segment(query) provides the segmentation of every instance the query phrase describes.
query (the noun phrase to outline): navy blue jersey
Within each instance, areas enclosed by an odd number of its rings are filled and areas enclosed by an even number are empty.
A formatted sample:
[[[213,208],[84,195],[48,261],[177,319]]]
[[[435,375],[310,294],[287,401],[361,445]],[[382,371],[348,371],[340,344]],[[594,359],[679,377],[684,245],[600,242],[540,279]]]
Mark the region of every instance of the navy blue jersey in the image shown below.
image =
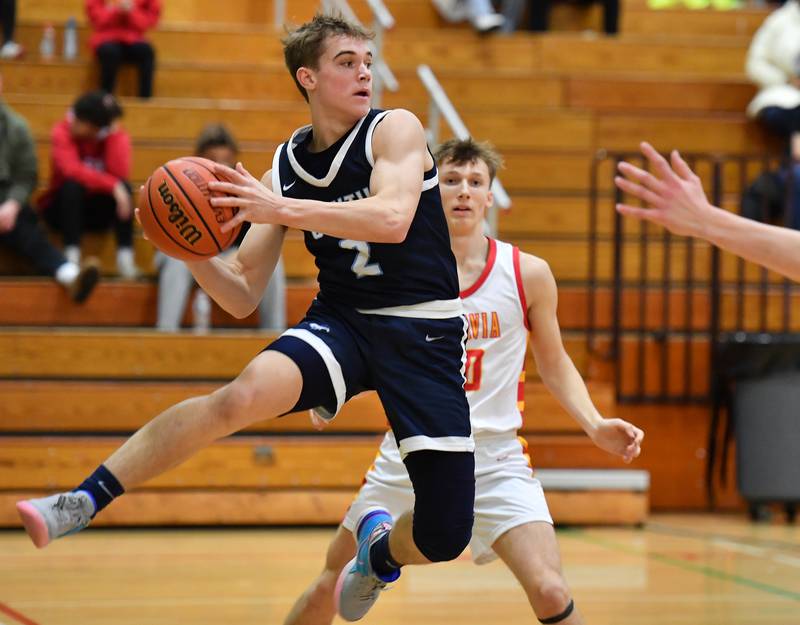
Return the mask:
[[[364,310],[414,305],[429,302],[457,300],[459,293],[456,265],[450,246],[449,235],[438,188],[438,176],[435,166],[425,174],[418,206],[406,238],[401,244],[375,243],[337,238],[320,232],[305,232],[305,246],[315,257],[320,288],[319,299],[330,304]],[[326,150],[316,153],[309,152],[312,131],[310,126],[296,130],[289,141],[277,148],[273,163],[272,183],[273,191],[286,197],[334,202],[345,202],[370,196],[370,180],[374,162],[371,143],[374,129],[387,112],[373,109],[348,132]]]

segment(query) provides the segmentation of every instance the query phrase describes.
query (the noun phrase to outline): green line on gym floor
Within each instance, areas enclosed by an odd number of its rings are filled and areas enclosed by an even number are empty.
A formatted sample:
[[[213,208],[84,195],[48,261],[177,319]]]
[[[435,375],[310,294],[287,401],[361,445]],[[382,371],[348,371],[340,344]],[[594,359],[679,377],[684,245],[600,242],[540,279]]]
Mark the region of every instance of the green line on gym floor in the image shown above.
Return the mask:
[[[676,558],[662,554],[639,550],[620,543],[590,534],[583,530],[573,529],[561,530],[565,534],[579,540],[632,555],[641,556],[657,562],[701,574],[711,578],[719,579],[788,599],[800,602],[800,593],[754,580],[738,575],[731,574],[708,566],[695,564]]]

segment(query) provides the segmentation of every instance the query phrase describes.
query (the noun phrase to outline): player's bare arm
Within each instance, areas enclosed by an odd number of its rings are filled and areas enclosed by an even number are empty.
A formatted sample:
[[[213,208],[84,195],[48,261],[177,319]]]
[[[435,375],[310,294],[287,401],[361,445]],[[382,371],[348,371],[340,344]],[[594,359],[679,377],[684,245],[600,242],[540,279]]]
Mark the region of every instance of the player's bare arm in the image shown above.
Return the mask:
[[[199,285],[224,309],[237,318],[246,317],[254,311],[261,299],[271,276],[279,260],[286,228],[280,225],[264,224],[253,224],[247,233],[241,245],[235,253],[226,257],[216,257],[206,261],[186,262]],[[271,184],[271,169],[262,178],[262,184],[269,188]]]
[[[218,164],[218,172],[231,182],[210,183],[210,188],[235,196],[211,199],[214,206],[239,206],[239,213],[222,228],[224,232],[243,222],[280,224],[304,230],[322,232],[334,237],[385,243],[399,243],[404,240],[414,216],[421,194],[424,172],[432,166],[422,125],[412,113],[398,109],[389,113],[377,127],[373,136],[373,151],[375,162],[370,182],[371,197],[347,202],[345,208],[342,203],[288,198],[281,197],[262,185],[239,165],[235,171]]]
[[[565,409],[581,426],[597,446],[630,462],[640,454],[643,431],[620,419],[605,419],[597,410],[592,401],[585,383],[564,347],[557,318],[557,285],[548,264],[543,260],[523,252],[520,256],[520,270],[528,308],[528,319],[531,330],[531,344],[540,377],[548,389]]]
[[[616,187],[648,204],[646,209],[625,204],[618,205],[617,210],[622,214],[656,223],[679,235],[697,237],[792,279],[800,281],[800,231],[768,225],[744,218],[712,205],[707,199],[700,179],[690,168],[677,151],[672,151],[669,162],[647,143],[641,143],[641,151],[648,159],[656,176],[627,162],[620,163],[620,171],[623,175],[615,178]]]

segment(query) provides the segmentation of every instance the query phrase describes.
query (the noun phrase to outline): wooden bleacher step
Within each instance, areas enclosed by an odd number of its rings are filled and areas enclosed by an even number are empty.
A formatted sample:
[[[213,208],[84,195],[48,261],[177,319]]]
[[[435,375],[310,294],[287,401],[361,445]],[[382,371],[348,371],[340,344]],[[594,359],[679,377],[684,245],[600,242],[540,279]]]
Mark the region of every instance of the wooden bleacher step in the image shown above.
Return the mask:
[[[743,113],[689,116],[675,112],[645,114],[533,108],[529,110],[464,111],[464,121],[476,136],[490,137],[500,149],[530,149],[559,151],[604,149],[611,150],[635,150],[643,137],[649,137],[655,146],[670,148],[679,143],[683,151],[719,151],[746,153],[769,147],[772,143],[764,132]],[[240,140],[276,143],[285,140],[287,132],[308,122],[306,109],[286,103],[260,103],[248,101],[154,99],[145,103],[133,100],[126,102],[124,123],[129,132],[140,141],[181,141],[197,135],[210,119],[225,123]],[[62,119],[73,98],[7,94],[6,101],[28,120],[35,138],[47,141],[53,124]],[[425,124],[428,112],[423,109],[414,111]],[[443,139],[450,135],[443,131]]]
[[[166,334],[144,329],[87,331],[66,329],[55,331],[7,328],[0,333],[0,378],[20,380],[30,379],[47,380],[161,380],[230,381],[267,344],[275,338],[276,334],[237,330],[227,330],[205,335],[197,335],[190,333]],[[590,360],[584,334],[565,332],[564,343],[577,368],[586,375]],[[536,368],[530,353],[526,361],[527,379],[534,379]]]
[[[170,526],[303,525],[338,525],[358,492],[356,488],[348,489],[300,489],[259,491],[230,489],[209,491],[133,491],[117,500],[92,522],[92,527]],[[649,515],[649,501],[646,493],[620,491],[568,491],[552,490],[546,493],[549,510],[557,525],[642,525]],[[15,490],[0,492],[0,527],[21,527],[13,504],[20,500],[44,496],[50,491]]]
[[[109,509],[104,524],[305,523],[334,523],[339,520],[376,453],[379,437],[329,437],[301,438],[236,437],[212,445],[179,467],[133,491]],[[0,526],[18,525],[11,504],[14,500],[74,486],[120,443],[123,439],[107,439],[4,437],[0,445]],[[553,515],[560,523],[643,522],[647,509],[646,493],[636,488],[614,490],[601,481],[599,485],[586,479],[581,489],[579,480],[564,487],[553,488],[548,496]],[[536,436],[528,438],[536,466],[570,467],[577,461],[584,467],[606,468],[618,466],[618,462],[596,449],[584,436]],[[260,497],[277,511],[268,514],[263,503],[226,514],[232,508]],[[312,503],[322,509],[316,519],[309,518],[307,513]],[[202,511],[209,507],[215,508],[215,512]],[[536,453],[540,446],[546,453]]]
[[[220,387],[220,383],[195,382],[37,381],[18,381],[0,380],[0,396],[4,397],[0,410],[0,434],[25,433],[47,434],[53,432],[75,435],[83,433],[107,433],[116,434],[134,431],[165,409],[187,398],[207,394]],[[525,383],[525,408],[521,431],[528,434],[582,432],[576,422],[570,418],[540,381],[534,379]],[[350,400],[326,430],[337,433],[383,433],[387,428],[387,421],[376,393],[362,393]],[[250,433],[315,433],[306,412],[252,425],[244,431]],[[612,414],[614,409],[613,387],[608,383],[589,381],[588,388],[597,407],[602,414]]]
[[[489,69],[501,62],[505,68],[606,71],[615,68],[625,68],[632,73],[659,72],[665,75],[693,74],[697,75],[738,76],[742,73],[749,37],[741,36],[710,38],[701,36],[672,38],[667,34],[623,35],[617,38],[587,37],[579,33],[551,33],[535,36],[520,32],[510,36],[481,38],[470,29],[415,28],[397,29],[385,38],[384,56],[392,68],[412,68],[421,63],[434,63],[436,68],[462,68],[466,66]],[[223,64],[279,63],[283,57],[279,33],[270,26],[199,24],[164,24],[148,35],[163,62],[197,62]],[[37,50],[42,33],[43,21],[19,20],[16,38],[29,50]],[[79,61],[90,59],[90,52],[84,43],[88,37],[88,28],[79,25]]]
[[[80,305],[72,302],[62,288],[48,278],[0,278],[0,301],[13,302],[13,305],[0,308],[0,326],[39,327],[153,328],[155,324],[157,289],[156,282],[113,280],[102,281],[88,301]],[[667,299],[659,283],[653,281],[642,298],[637,292],[625,290],[621,298],[621,310],[618,320],[623,330],[633,330],[642,327],[658,332],[664,328],[681,329],[686,327],[685,309],[690,296],[686,287],[677,285],[671,286]],[[781,284],[773,284],[765,294],[755,287],[760,285],[760,275],[752,275],[751,289],[745,290],[742,309],[745,320],[758,320],[764,303],[769,327],[782,325],[784,309],[784,291]],[[568,285],[559,288],[558,318],[561,330],[584,331],[589,324],[590,286]],[[287,322],[292,326],[301,320],[318,290],[315,282],[291,282],[287,286]],[[594,291],[594,329],[604,332],[611,331],[614,322],[613,291],[609,286],[599,286]],[[707,328],[712,297],[706,287],[691,290],[691,316],[688,326],[696,330]],[[736,329],[738,319],[738,290],[732,286],[723,286],[721,290],[721,307],[720,326],[723,331]],[[212,329],[244,328],[255,329],[259,326],[257,312],[244,319],[236,319],[214,304],[212,310]],[[800,293],[791,292],[788,302],[790,308],[800,308]],[[183,322],[186,329],[191,329],[193,321],[191,306],[187,307]],[[791,318],[789,330],[800,331],[800,318]],[[665,298],[668,302],[669,319],[665,322],[663,315]],[[732,274],[723,273],[723,277],[733,278]]]
[[[675,37],[691,35],[732,36],[752,36],[769,12],[762,8],[747,8],[727,11],[672,9],[654,11],[641,2],[622,0],[621,33],[662,35],[666,32]],[[274,18],[274,2],[270,0],[234,0],[221,4],[214,0],[171,0],[163,6],[161,24],[180,24],[213,23],[270,25]],[[444,24],[431,3],[426,0],[391,0],[389,7],[396,22],[395,31],[411,28],[429,28],[468,29],[469,25]],[[77,17],[81,23],[85,22],[83,1],[79,0],[28,0],[18,9],[21,20],[51,20],[64,23],[69,17]],[[584,30],[588,28],[600,29],[602,11],[597,7],[577,7],[558,4],[551,9],[551,30]],[[285,3],[288,19],[298,24],[308,19],[318,7],[318,3],[305,0],[289,0]],[[371,23],[369,10],[363,0],[351,0],[352,9],[366,23]]]

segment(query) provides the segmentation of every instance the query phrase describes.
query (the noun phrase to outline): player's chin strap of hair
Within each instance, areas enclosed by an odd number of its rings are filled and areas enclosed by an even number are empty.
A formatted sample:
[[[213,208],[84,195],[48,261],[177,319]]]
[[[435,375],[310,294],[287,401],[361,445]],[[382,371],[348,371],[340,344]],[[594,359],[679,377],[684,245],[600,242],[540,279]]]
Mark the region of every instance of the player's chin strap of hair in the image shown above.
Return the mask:
[[[569,603],[565,609],[559,614],[555,616],[543,619],[539,619],[540,623],[547,625],[551,624],[558,623],[568,618],[572,613],[574,609],[574,600],[571,599]]]

